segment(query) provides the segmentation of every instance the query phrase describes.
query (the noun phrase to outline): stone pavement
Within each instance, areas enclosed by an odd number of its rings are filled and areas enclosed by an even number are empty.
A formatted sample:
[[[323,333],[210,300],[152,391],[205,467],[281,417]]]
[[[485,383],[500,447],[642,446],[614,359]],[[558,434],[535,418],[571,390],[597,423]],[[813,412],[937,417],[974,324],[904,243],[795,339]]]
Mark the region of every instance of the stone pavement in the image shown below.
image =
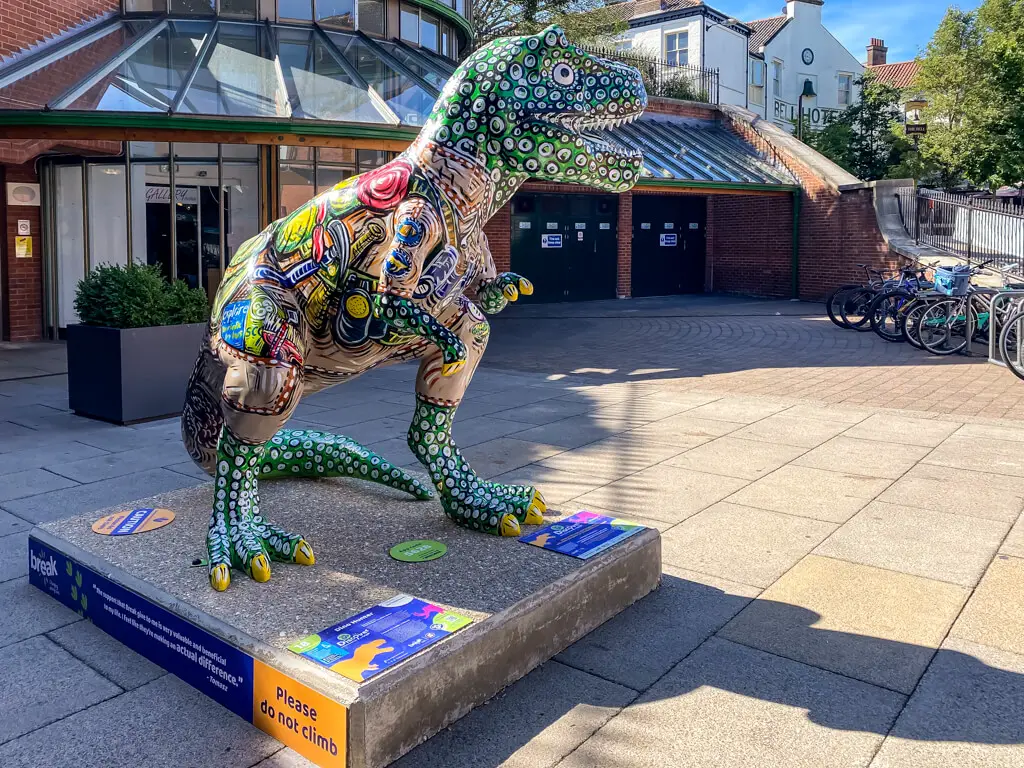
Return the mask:
[[[554,508],[610,510],[663,530],[663,587],[399,761],[401,768],[515,766],[640,768],[670,766],[869,766],[873,767],[1024,766],[1024,426],[1020,381],[982,360],[927,358],[871,335],[839,331],[809,305],[699,297],[554,307],[522,307],[495,322],[491,348],[460,411],[455,435],[481,474],[541,485]],[[116,643],[26,584],[25,543],[31,524],[205,481],[183,454],[175,420],[123,428],[100,424],[68,414],[63,376],[0,382],[0,766],[306,766],[306,761]],[[305,399],[295,420],[343,432],[406,464],[414,461],[404,445],[414,369],[403,365]]]

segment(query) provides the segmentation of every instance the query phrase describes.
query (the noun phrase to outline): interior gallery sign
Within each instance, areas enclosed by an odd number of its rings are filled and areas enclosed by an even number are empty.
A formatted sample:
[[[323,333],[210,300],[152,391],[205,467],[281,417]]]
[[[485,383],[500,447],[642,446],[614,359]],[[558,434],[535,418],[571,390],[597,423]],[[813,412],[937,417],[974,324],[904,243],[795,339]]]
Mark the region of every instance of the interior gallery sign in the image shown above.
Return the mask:
[[[805,107],[803,111],[804,117],[812,128],[824,128],[835,120],[842,111],[838,109],[817,107]],[[774,117],[776,121],[785,121],[796,125],[798,105],[778,99],[774,99]]]
[[[167,204],[170,200],[170,187],[163,185],[149,185],[147,184],[145,188],[145,198],[147,203],[160,203]],[[196,205],[199,199],[198,188],[194,186],[176,186],[175,191],[176,202],[180,204],[192,205]]]

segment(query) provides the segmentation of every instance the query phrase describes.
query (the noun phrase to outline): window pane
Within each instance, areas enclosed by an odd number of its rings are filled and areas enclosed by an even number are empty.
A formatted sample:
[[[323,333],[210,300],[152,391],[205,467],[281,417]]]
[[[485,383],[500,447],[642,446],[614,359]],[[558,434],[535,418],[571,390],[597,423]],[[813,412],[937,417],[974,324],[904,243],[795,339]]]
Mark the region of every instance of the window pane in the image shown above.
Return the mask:
[[[193,288],[208,286],[211,278],[215,281],[219,280],[219,195],[216,164],[178,163],[175,170],[175,200],[177,255],[177,277]],[[213,276],[208,273],[210,269],[214,270]],[[178,145],[175,144],[176,158]]]
[[[133,142],[130,143],[130,152],[132,158],[163,158],[165,159],[169,157],[169,144],[166,142]]]
[[[363,122],[385,122],[385,118],[374,105],[367,90],[352,79],[319,37],[306,30],[275,27],[281,66],[284,76],[292,81],[299,100],[301,116],[318,119]]]
[[[317,0],[316,4],[318,20],[326,25],[354,29],[355,25],[355,11],[354,0]]]
[[[420,39],[420,44],[425,47],[433,51],[438,51],[439,22],[437,18],[425,12],[421,12]]]
[[[359,0],[358,5],[358,26],[360,30],[368,34],[381,35],[385,35],[385,3],[381,0]]]
[[[256,160],[258,156],[258,147],[255,145],[231,144],[223,144],[221,149],[223,158],[248,159]]]
[[[256,18],[257,12],[257,0],[221,0],[220,11],[221,15],[249,18]]]
[[[312,5],[311,0],[277,0],[278,14],[279,18],[283,19],[304,20],[312,20]]]
[[[74,308],[74,299],[78,283],[85,275],[84,258],[83,189],[81,165],[61,166],[56,167],[56,213],[55,217],[58,296],[59,313],[58,323],[62,328],[79,320]]]
[[[241,244],[259,232],[259,176],[257,163],[224,163],[224,173],[223,177],[225,209],[225,238],[226,246],[225,263],[229,262],[231,257]]]
[[[164,12],[166,8],[166,0],[124,0],[124,13],[135,13]]]
[[[359,149],[357,152],[357,167],[359,174],[379,167],[394,158],[396,153],[382,150],[377,150]]]
[[[468,16],[466,12],[465,0],[455,0],[454,8],[458,14],[464,17]]]
[[[429,67],[419,57],[398,45],[383,41],[377,41],[380,46],[407,68],[417,75],[436,87],[440,90],[444,87],[448,77]]]
[[[169,0],[170,7],[169,12],[171,13],[191,15],[208,15],[213,14],[215,9],[214,0]]]
[[[316,193],[320,194],[329,190],[342,181],[356,174],[354,164],[351,166],[338,166],[319,164],[317,167],[317,186]]]
[[[105,76],[71,105],[70,109],[87,109],[121,111],[168,111],[206,36],[213,28],[210,22],[174,22],[135,52],[117,68]]]
[[[188,159],[209,159],[216,160],[217,156],[217,144],[205,143],[196,143],[176,142],[174,145],[175,160]]]
[[[671,51],[675,50],[676,46],[676,34],[669,34],[666,38],[666,50]]]
[[[132,195],[132,238],[133,258],[135,263],[160,265],[163,275],[170,277],[171,240],[170,235],[170,187],[169,166],[167,162],[159,163],[131,164]]]
[[[200,114],[286,117],[291,115],[287,97],[265,40],[262,26],[222,22],[215,42],[200,69],[181,106],[181,112]]]
[[[287,164],[281,163],[279,175],[280,183],[280,208],[278,212],[279,217],[285,216],[303,205],[315,196],[315,191],[313,183],[313,164]]]
[[[87,169],[89,175],[88,196],[90,267],[100,264],[122,265],[127,263],[127,230],[125,168],[123,164],[113,165],[90,164]]]
[[[137,35],[151,27],[151,22],[134,21],[115,26],[109,33],[71,53],[26,75],[0,90],[0,108],[39,109],[79,81],[98,63],[110,59],[125,45],[130,43]]]
[[[329,35],[360,75],[384,100],[398,116],[402,122],[411,125],[422,125],[433,106],[434,98],[410,78],[393,70],[372,50],[361,40],[355,36],[331,32]]]
[[[419,10],[409,6],[403,5],[400,12],[400,37],[404,40],[416,44],[419,42]]]

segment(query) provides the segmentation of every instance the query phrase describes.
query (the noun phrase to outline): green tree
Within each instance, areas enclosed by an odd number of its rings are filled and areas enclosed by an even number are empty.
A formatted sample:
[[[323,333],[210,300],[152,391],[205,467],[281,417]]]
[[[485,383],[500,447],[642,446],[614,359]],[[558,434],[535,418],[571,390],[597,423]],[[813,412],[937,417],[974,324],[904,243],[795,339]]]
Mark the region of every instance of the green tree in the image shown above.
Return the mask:
[[[512,35],[533,34],[551,24],[558,24],[564,29],[569,40],[577,44],[611,43],[617,34],[629,27],[622,18],[622,9],[608,4],[603,0],[521,0],[511,3],[504,0],[482,0],[473,6],[473,22],[476,34],[475,41],[478,45],[498,37]]]
[[[974,122],[983,106],[980,100],[984,78],[980,35],[975,14],[951,7],[919,60],[920,70],[913,87],[929,102],[922,116],[928,125],[928,133],[921,141],[921,159],[936,169],[940,185],[949,189],[960,183],[973,163],[971,156],[982,138]]]
[[[856,81],[860,89],[860,99],[841,113],[834,121],[819,132],[804,130],[805,142],[859,178],[865,180],[875,180],[888,177],[891,169],[900,165],[906,152],[912,147],[895,129],[902,115],[901,92],[892,86],[878,82],[872,73],[868,72]]]

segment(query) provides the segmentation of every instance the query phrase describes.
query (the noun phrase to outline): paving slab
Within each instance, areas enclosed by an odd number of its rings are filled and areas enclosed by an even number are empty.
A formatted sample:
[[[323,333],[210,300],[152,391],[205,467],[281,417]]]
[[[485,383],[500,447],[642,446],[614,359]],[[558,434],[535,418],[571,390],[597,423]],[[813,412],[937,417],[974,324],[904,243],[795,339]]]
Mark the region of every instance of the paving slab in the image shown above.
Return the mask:
[[[1019,477],[1024,477],[1024,452],[1017,441],[996,440],[985,437],[969,437],[953,435],[923,459],[924,463]]]
[[[121,693],[120,688],[73,657],[62,648],[45,637],[37,636],[0,648],[0,677],[4,682],[4,694],[0,698],[0,745]]]
[[[595,420],[590,414],[569,418],[543,425],[530,428],[516,434],[518,439],[545,444],[561,446],[568,449],[577,448],[624,432],[629,429],[629,425],[613,425],[605,421]]]
[[[970,593],[968,589],[955,585],[810,554],[759,596],[719,633],[722,637],[896,691],[910,694]]]
[[[252,765],[280,749],[281,744],[169,674],[146,685],[108,700],[0,746],[0,763],[6,768],[38,768],[42,765],[82,768],[110,768],[114,766],[186,766],[190,768],[221,768]],[[114,729],[111,724],[127,724],[131,726]]]
[[[28,536],[27,530],[0,537],[0,582],[20,577],[27,576],[28,570],[27,548]]]
[[[381,767],[463,715],[653,589],[660,578],[660,540],[657,530],[648,530],[585,562],[505,538],[476,533],[456,526],[445,517],[436,501],[417,501],[392,490],[350,480],[321,481],[282,480],[261,484],[261,509],[266,516],[289,530],[302,531],[318,555],[313,568],[275,564],[271,581],[259,585],[236,572],[228,592],[213,592],[203,568],[190,568],[191,559],[203,551],[211,498],[210,486],[188,489],[134,502],[132,506],[165,507],[177,513],[173,524],[138,536],[108,537],[91,533],[90,523],[107,509],[51,524],[33,531],[34,539],[97,573],[95,586],[87,586],[88,616],[96,619],[110,601],[98,581],[137,593],[347,708],[349,767]],[[472,617],[475,623],[360,685],[287,651],[287,645],[405,592]],[[434,539],[446,543],[449,553],[440,560],[412,565],[392,560],[387,553],[392,545],[409,539]],[[133,625],[115,625],[132,642]]]
[[[864,420],[874,414],[875,410],[863,409],[842,405],[827,405],[811,403],[800,403],[784,411],[786,415],[791,417],[806,418],[842,423],[852,426]]]
[[[303,417],[304,420],[317,424],[323,428],[332,431],[339,431],[346,427],[382,417],[407,417],[406,422],[411,421],[412,412],[414,408],[414,401],[411,394],[407,402],[403,405],[385,402],[352,404],[343,407],[319,411]]]
[[[630,437],[689,448],[695,447],[710,440],[733,432],[741,428],[741,423],[694,416],[690,415],[694,411],[687,411],[681,414],[635,428],[628,433]]]
[[[814,551],[818,554],[970,587],[976,585],[1009,529],[1009,523],[967,517],[873,501],[834,533]]]
[[[792,404],[765,399],[729,396],[686,412],[688,416],[747,424],[757,421],[789,408]]]
[[[76,443],[107,452],[117,453],[149,448],[176,437],[180,441],[180,421],[177,417],[129,427],[125,427],[88,434],[75,435]],[[61,459],[54,457],[51,463],[59,463]],[[90,458],[90,456],[80,456],[79,458]]]
[[[116,453],[108,453],[95,457],[67,462],[50,462],[45,466],[48,471],[81,483],[90,483],[191,460],[180,439],[165,440],[134,449]]]
[[[1024,478],[958,469],[922,463],[914,467],[877,497],[879,501],[934,510],[935,511],[1013,523],[1024,508]]]
[[[463,453],[475,471],[481,476],[487,478],[509,472],[550,457],[564,451],[563,447],[535,443],[510,437],[504,437],[471,446],[465,449]]]
[[[1024,559],[999,554],[991,563],[950,633],[953,637],[1001,649],[1024,656]]]
[[[852,427],[844,433],[847,437],[927,447],[936,447],[959,428],[956,423],[943,422],[932,419],[897,416],[889,414],[875,414]]]
[[[572,402],[551,398],[539,402],[516,406],[489,413],[492,417],[526,424],[541,425],[580,415],[591,410],[591,406],[584,403]],[[486,408],[489,404],[471,400],[469,404],[479,404]]]
[[[80,621],[46,633],[47,638],[124,690],[131,690],[167,674],[164,669],[141,656],[116,640],[89,621]]]
[[[35,468],[4,475],[0,484],[0,501],[7,503],[17,499],[27,497],[77,485],[75,481],[43,469]]]
[[[616,436],[561,453],[538,462],[543,466],[570,472],[576,472],[610,481],[619,479],[659,463],[681,452],[681,447],[641,441],[624,436]],[[609,505],[594,501],[603,507]],[[622,509],[624,513],[630,510]]]
[[[157,468],[100,481],[5,502],[3,507],[28,522],[38,523],[65,518],[117,503],[127,503],[145,496],[210,482],[208,478],[201,480],[162,468]]]
[[[727,503],[720,502],[677,524],[663,536],[663,561],[673,565],[759,587],[766,587],[778,578],[836,529],[835,524]]]
[[[0,614],[0,648],[80,620],[79,616],[45,595],[29,584],[28,579],[23,577],[0,583],[0,606],[4,606]]]
[[[830,440],[793,461],[797,465],[832,471],[878,478],[898,479],[930,452],[927,447],[852,438],[843,435]]]
[[[560,768],[591,768],[595,766],[625,768],[761,768],[780,765],[789,768],[854,768],[867,766],[904,702],[904,696],[815,668],[712,637],[560,764]]]
[[[573,472],[554,469],[537,464],[531,464],[492,478],[498,482],[513,484],[533,485],[541,490],[549,507],[561,505],[586,493],[606,484],[607,480]]]
[[[714,504],[748,483],[742,479],[704,473],[662,464],[641,471],[592,491],[575,500],[582,504],[591,504],[608,509],[618,510],[623,517],[635,514],[671,522],[679,522]]]
[[[956,433],[958,437],[989,439],[1003,441],[1024,442],[1024,426],[1010,426],[969,423],[960,427]]]
[[[1017,521],[1003,542],[999,550],[1000,554],[1008,555],[1020,558],[1024,558],[1024,514]]]
[[[733,494],[728,500],[738,504],[831,522],[844,523],[890,484],[889,480],[789,464]]]
[[[639,424],[661,420],[700,406],[696,403],[654,395],[649,397],[625,400],[595,409],[594,414],[598,417],[635,421]]]
[[[807,449],[775,443],[768,443],[739,438],[738,432],[698,446],[669,459],[664,463],[680,468],[750,480],[756,480],[783,466],[803,453]]]
[[[394,768],[479,768],[483,766],[502,766],[506,768],[552,768],[564,757],[569,754],[636,697],[635,691],[551,660],[538,668],[488,702],[394,763]]]
[[[79,442],[71,441],[55,446],[46,446],[18,451],[10,454],[4,454],[4,459],[0,464],[0,477],[25,470],[40,468],[46,465],[58,465],[77,460],[91,458],[102,455],[107,451]]]
[[[30,524],[18,517],[0,508],[0,536],[4,536],[31,528]]]
[[[452,432],[456,444],[461,448],[467,448],[476,444],[486,442],[504,436],[521,432],[530,427],[530,425],[508,420],[495,418],[491,416],[481,416],[463,420],[456,418],[454,424]],[[405,436],[410,419],[406,419],[401,436]]]
[[[788,411],[781,414],[770,416],[731,433],[733,437],[770,443],[777,443],[805,448],[813,448],[838,435],[848,428],[845,423],[791,416]]]
[[[722,627],[760,592],[760,588],[665,564],[661,586],[645,599],[636,603],[559,654],[556,659],[566,664],[639,691],[646,690],[674,666]]]
[[[1024,706],[1024,657],[986,646],[949,638],[939,651],[871,764],[871,768],[1014,768],[1024,764],[1024,719],[1020,714]]]
[[[314,764],[299,754],[288,748],[284,748],[274,754],[256,764],[251,768],[315,768]]]

